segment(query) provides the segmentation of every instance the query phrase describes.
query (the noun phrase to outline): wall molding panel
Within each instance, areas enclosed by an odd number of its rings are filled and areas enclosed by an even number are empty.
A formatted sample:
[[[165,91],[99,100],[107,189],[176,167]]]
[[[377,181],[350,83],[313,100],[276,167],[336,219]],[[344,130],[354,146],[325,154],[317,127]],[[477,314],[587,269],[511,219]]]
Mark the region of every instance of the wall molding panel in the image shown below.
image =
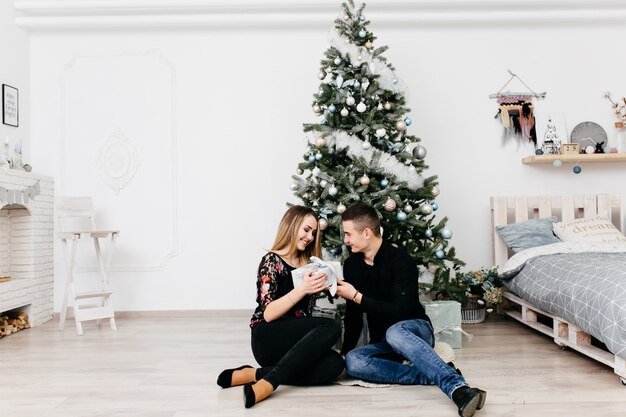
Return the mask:
[[[86,1],[69,0],[65,1],[15,0],[16,22],[18,26],[34,30],[141,28],[162,28],[166,27],[187,29],[198,28],[283,28],[328,26],[339,10],[339,2],[324,0],[318,2],[278,0],[270,2],[241,1],[182,0],[154,0],[140,1],[136,0]],[[478,25],[491,24],[495,25],[522,24],[544,25],[556,23],[623,23],[626,19],[626,2],[617,0],[608,1],[578,0],[557,0],[547,1],[531,0],[523,2],[507,0],[461,1],[457,0],[423,1],[395,1],[389,2],[368,2],[366,13],[372,15],[378,27],[415,26]]]
[[[140,272],[165,270],[170,259],[178,255],[178,219],[176,129],[175,99],[176,95],[175,65],[156,50],[99,54],[77,53],[63,66],[61,158],[63,167],[59,195],[72,195],[87,193],[94,197],[96,208],[103,207],[103,213],[110,217],[109,222],[122,231],[111,267],[111,271]],[[87,261],[77,267],[78,272],[97,272],[96,260],[84,257]],[[126,226],[133,232],[124,234],[124,227],[119,225],[130,218],[143,218],[141,224],[131,222]],[[145,119],[155,114],[155,125],[145,124]],[[85,184],[96,184],[90,189],[84,192]],[[163,146],[152,146],[157,139]],[[130,253],[127,257],[120,257],[120,253]],[[86,90],[91,90],[87,97],[82,93]],[[157,161],[168,161],[164,167]]]

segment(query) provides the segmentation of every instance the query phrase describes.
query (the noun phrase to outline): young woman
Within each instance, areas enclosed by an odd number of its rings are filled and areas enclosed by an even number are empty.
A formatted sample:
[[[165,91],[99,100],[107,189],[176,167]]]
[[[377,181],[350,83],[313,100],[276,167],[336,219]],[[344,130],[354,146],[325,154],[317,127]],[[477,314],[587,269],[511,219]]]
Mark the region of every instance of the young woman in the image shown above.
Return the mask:
[[[316,215],[311,209],[301,206],[293,206],[287,210],[280,223],[275,241],[270,251],[263,257],[259,266],[257,281],[257,307],[251,319],[251,344],[254,357],[262,367],[256,369],[247,365],[237,368],[224,370],[217,379],[217,384],[224,388],[243,384],[245,407],[249,408],[266,398],[281,384],[308,386],[328,383],[336,379],[343,370],[344,364],[342,356],[331,348],[340,337],[340,325],[332,319],[310,316],[316,300],[314,294],[327,289],[326,276],[313,270],[307,272],[298,287],[293,286],[291,271],[305,265],[311,256],[321,257],[321,249],[319,227]]]

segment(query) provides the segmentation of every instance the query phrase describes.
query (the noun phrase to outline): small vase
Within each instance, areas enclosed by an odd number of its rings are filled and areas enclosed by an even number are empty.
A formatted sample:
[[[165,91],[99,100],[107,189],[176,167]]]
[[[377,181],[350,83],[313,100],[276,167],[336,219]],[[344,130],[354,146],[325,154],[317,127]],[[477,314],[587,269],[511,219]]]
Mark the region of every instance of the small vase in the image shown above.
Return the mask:
[[[461,322],[464,324],[474,324],[483,322],[485,319],[486,307],[485,303],[479,303],[479,297],[475,296],[470,296],[463,305],[461,309]]]

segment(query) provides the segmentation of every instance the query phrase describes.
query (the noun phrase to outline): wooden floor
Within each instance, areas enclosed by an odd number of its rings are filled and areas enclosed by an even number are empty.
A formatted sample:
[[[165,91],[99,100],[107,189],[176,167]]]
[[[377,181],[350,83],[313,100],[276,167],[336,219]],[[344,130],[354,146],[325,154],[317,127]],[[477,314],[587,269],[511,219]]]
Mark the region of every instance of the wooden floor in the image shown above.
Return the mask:
[[[221,389],[215,383],[217,375],[223,368],[255,363],[250,350],[247,317],[178,317],[174,318],[136,317],[118,319],[118,331],[113,333],[107,325],[86,324],[84,337],[77,336],[72,324],[63,331],[58,331],[56,321],[0,339],[0,416],[23,417],[88,417],[92,416],[157,417],[244,416],[267,417],[298,416],[302,417],[363,416],[407,417],[412,416],[456,416],[456,407],[436,386],[395,386],[387,388],[367,388],[332,385],[306,388],[282,386],[267,400],[248,410],[243,408],[242,388]],[[484,324],[464,326],[476,339],[456,352],[457,362],[470,384],[489,391],[486,407],[474,415],[480,417],[501,416],[621,416],[626,412],[626,390],[612,370],[573,351],[562,351],[550,339],[511,320],[490,317]]]

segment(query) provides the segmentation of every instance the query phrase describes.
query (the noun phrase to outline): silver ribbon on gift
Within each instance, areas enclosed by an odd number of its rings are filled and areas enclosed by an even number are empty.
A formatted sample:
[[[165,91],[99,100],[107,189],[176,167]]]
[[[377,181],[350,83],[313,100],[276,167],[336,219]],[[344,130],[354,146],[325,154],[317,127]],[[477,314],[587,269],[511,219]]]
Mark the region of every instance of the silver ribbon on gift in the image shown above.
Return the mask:
[[[465,331],[458,325],[452,324],[454,325],[449,325],[435,330],[434,333],[436,335],[440,333],[451,334],[453,334],[453,332],[458,331],[465,336],[468,340],[470,343],[473,339],[475,337],[471,334]]]

